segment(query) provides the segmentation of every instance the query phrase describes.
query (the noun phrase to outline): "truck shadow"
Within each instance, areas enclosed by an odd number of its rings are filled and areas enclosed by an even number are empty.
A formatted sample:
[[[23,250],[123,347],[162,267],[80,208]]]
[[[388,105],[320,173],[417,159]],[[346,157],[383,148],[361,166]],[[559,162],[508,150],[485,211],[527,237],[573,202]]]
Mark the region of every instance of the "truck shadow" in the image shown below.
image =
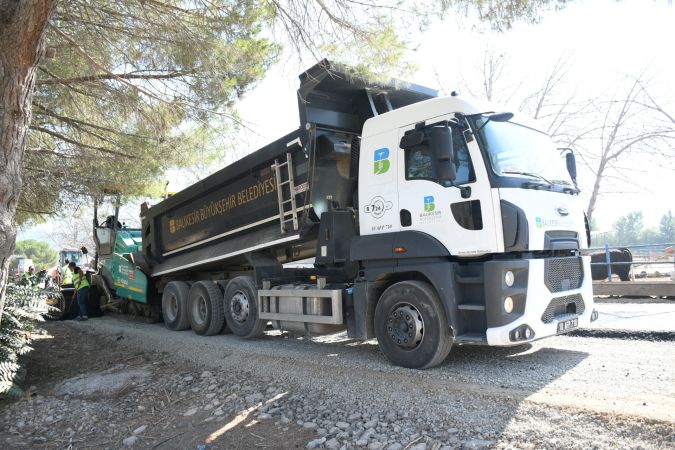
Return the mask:
[[[375,339],[364,341],[347,338],[344,332],[339,334],[310,337],[289,333],[284,335],[284,341],[291,340],[312,347],[316,353],[339,359],[348,358],[351,364],[380,371],[395,373],[401,371],[422,374],[426,377],[451,379],[456,381],[493,386],[512,386],[522,390],[522,397],[526,397],[549,385],[559,378],[573,370],[590,355],[586,352],[547,346],[547,340],[511,347],[494,347],[467,345],[455,345],[443,363],[437,367],[421,371],[393,366],[380,351]],[[266,334],[265,339],[272,341],[280,338],[278,331]]]
[[[375,340],[363,342],[337,335],[312,338],[311,344],[327,357],[338,353],[341,357],[334,363],[339,367],[339,359],[349,358],[349,366],[356,365],[361,366],[356,370],[375,370],[381,386],[395,386],[418,399],[425,409],[433,409],[442,418],[441,427],[469,430],[489,428],[492,439],[501,436],[513,420],[518,420],[517,415],[524,402],[537,408],[542,424],[556,415],[560,405],[579,409],[577,400],[593,387],[584,385],[585,375],[580,367],[589,356],[588,352],[558,348],[560,344],[549,346],[546,340],[514,347],[454,346],[445,361],[438,367],[422,371],[392,366],[381,353]],[[390,401],[392,409],[398,409],[396,395],[390,399],[386,397],[381,401]],[[335,375],[338,383],[341,375]]]
[[[587,357],[589,353],[548,347],[545,340],[511,347],[494,347],[471,345],[454,345],[450,353],[443,363],[436,368],[427,369],[426,372],[453,370],[466,366],[483,366],[491,372],[497,367],[511,367],[518,363],[523,364],[529,363],[541,366],[545,366],[552,371],[562,374],[575,367]],[[347,352],[357,352],[357,356],[370,357],[389,363],[379,350],[376,339],[365,341],[347,338],[345,332],[336,334],[309,337],[291,333],[283,335],[292,340],[298,340],[311,341],[311,345],[318,346],[327,350],[334,349],[341,349]],[[266,334],[271,339],[275,339],[280,335],[279,331]]]
[[[587,377],[580,368],[589,356],[587,352],[559,348],[559,340],[552,345],[546,340],[514,347],[455,346],[441,366],[422,371],[394,366],[381,354],[375,340],[364,342],[347,338],[338,334],[304,340],[295,334],[292,340],[322,366],[330,366],[332,371],[329,376],[333,384],[346,386],[353,382],[354,373],[360,373],[369,390],[378,393],[378,407],[400,412],[402,402],[406,403],[406,410],[411,418],[433,411],[433,416],[440,418],[437,424],[429,424],[428,434],[433,435],[433,429],[457,429],[456,433],[437,437],[439,442],[453,446],[476,437],[478,448],[488,447],[501,439],[508,439],[514,428],[523,427],[519,422],[523,408],[534,409],[537,414],[527,414],[531,419],[527,426],[545,425],[560,420],[560,407],[571,407],[585,414],[579,402],[593,387],[583,383]],[[268,334],[265,339],[272,341],[280,337]],[[413,407],[403,399],[415,398]]]
[[[581,364],[589,356],[586,352],[547,347],[544,342],[516,347],[491,347],[459,346],[453,349],[451,353],[438,370],[466,380],[475,380],[474,382],[505,387],[517,387],[525,397],[549,385]],[[482,378],[474,376],[476,374],[489,374]]]

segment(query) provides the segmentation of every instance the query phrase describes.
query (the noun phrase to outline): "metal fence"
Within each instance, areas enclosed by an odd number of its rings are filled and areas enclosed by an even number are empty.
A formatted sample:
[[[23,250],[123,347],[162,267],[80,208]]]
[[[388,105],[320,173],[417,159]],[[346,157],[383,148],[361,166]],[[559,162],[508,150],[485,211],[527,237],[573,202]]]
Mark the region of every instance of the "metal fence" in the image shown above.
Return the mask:
[[[608,282],[612,282],[612,266],[630,265],[630,279],[633,281],[638,278],[669,276],[671,272],[675,270],[675,243],[660,243],[658,244],[632,245],[610,247],[608,243],[601,247],[596,247],[583,250],[582,253],[586,255],[600,251],[604,251],[604,261],[591,263],[592,266],[606,266]],[[612,250],[624,249],[628,249],[632,255],[632,261],[627,262],[623,261],[611,261]]]

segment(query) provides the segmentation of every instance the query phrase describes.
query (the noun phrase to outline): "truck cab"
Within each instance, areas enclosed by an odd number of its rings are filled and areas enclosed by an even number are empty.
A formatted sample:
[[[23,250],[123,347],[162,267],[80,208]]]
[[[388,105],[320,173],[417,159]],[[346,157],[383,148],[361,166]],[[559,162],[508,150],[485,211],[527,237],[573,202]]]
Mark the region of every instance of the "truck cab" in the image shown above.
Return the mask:
[[[527,124],[527,119],[511,114],[499,114],[495,107],[455,96],[450,96],[417,103],[373,117],[364,123],[361,145],[359,169],[359,236],[356,255],[363,260],[383,261],[378,249],[384,236],[405,241],[398,249],[400,258],[425,246],[431,249],[424,256],[440,258],[435,264],[447,265],[446,276],[427,276],[450,312],[450,325],[458,342],[509,345],[553,335],[579,325],[589,323],[595,318],[590,275],[590,259],[579,256],[579,250],[588,247],[587,230],[578,189],[565,166],[565,158],[546,134]],[[406,270],[432,274],[431,265],[420,261],[420,267],[407,266]]]

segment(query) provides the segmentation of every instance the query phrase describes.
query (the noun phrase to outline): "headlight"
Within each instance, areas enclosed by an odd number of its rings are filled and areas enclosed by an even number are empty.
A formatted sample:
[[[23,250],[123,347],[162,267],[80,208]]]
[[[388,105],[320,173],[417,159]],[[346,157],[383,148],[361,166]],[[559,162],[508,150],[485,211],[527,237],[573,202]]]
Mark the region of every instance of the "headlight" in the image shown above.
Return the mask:
[[[508,287],[509,287],[513,286],[515,279],[515,277],[512,271],[508,271],[505,273],[504,280],[505,282]]]
[[[512,312],[513,308],[513,299],[510,297],[506,297],[504,301],[504,308],[505,312],[509,313]]]

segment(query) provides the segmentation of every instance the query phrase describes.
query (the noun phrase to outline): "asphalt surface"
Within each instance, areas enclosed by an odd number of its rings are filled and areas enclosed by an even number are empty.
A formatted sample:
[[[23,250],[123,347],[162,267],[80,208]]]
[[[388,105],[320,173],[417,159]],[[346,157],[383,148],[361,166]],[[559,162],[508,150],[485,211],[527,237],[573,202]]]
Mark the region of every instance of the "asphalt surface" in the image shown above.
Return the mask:
[[[599,319],[591,325],[590,329],[606,330],[610,329],[615,330],[637,331],[648,332],[668,332],[675,333],[675,301],[664,301],[664,303],[596,303],[596,308],[599,312]]]

